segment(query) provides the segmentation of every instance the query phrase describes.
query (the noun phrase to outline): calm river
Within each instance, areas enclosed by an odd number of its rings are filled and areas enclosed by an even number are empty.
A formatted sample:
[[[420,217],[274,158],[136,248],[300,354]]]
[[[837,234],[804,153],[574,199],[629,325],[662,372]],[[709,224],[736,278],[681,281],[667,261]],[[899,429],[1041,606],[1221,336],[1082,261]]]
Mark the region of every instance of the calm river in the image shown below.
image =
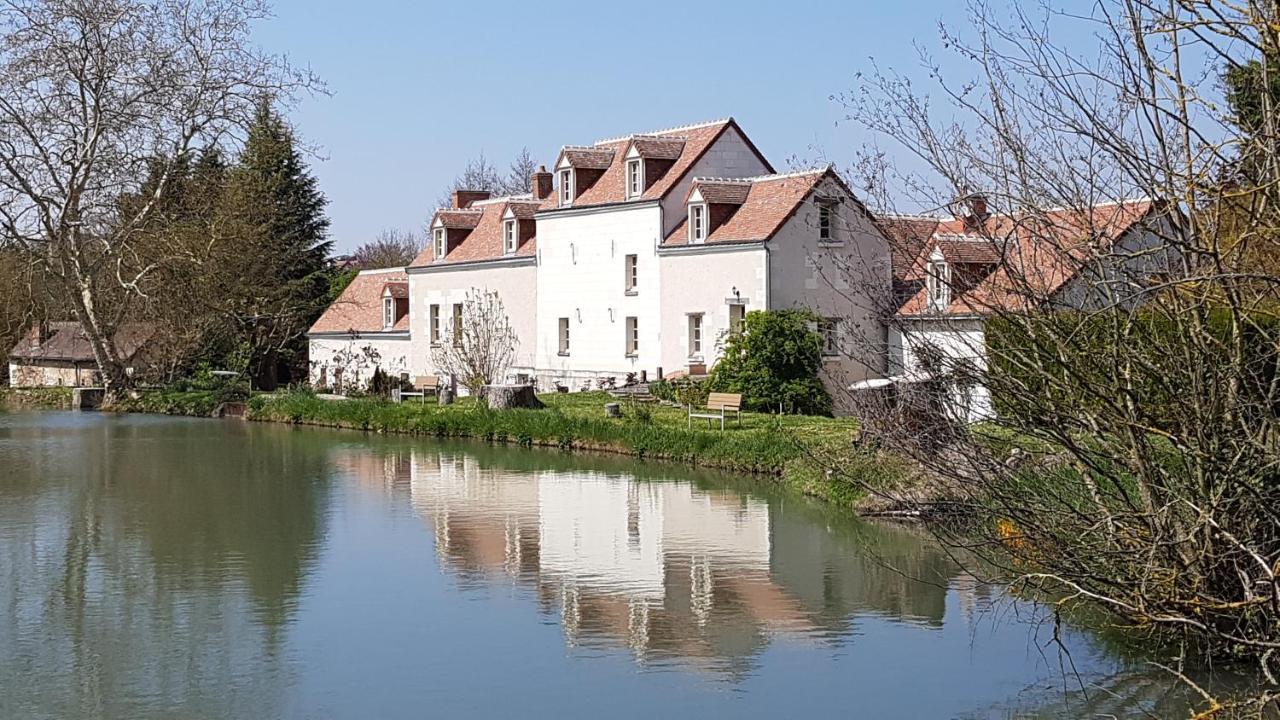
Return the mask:
[[[1182,696],[1146,664],[1120,658],[1116,644],[1071,629],[1057,649],[1029,606],[1004,599],[966,576],[923,534],[911,528],[874,524],[756,483],[651,463],[238,422],[82,413],[0,413],[0,718],[402,718],[447,717],[617,718],[738,717],[995,718],[1184,715]]]

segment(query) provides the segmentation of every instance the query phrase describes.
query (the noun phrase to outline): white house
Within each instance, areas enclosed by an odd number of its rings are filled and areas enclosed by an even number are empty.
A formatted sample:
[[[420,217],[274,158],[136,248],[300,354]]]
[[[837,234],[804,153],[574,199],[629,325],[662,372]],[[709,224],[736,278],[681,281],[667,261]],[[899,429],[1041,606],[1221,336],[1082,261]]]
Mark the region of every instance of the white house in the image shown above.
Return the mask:
[[[874,268],[887,288],[890,276],[888,244],[864,208],[830,168],[778,175],[733,118],[563,147],[551,169],[534,173],[529,194],[491,198],[488,192],[460,190],[430,219],[430,245],[404,270],[408,279],[409,375],[440,374],[432,361],[432,347],[452,340],[468,290],[496,291],[520,342],[510,379],[535,380],[544,391],[558,384],[580,390],[608,377],[621,384],[630,375],[651,379],[685,372],[702,373],[717,361],[724,333],[750,310],[808,307],[833,320],[823,327],[829,338],[827,370],[835,385],[884,373],[883,353],[845,353],[848,337],[865,332],[882,339],[884,330],[867,299],[841,279],[836,269]]]
[[[894,248],[894,282],[898,303],[888,331],[888,356],[890,377],[909,382],[924,379],[931,371],[923,357],[929,350],[945,365],[966,362],[981,372],[987,369],[986,320],[995,313],[1039,309],[1121,306],[1139,302],[1147,279],[1168,269],[1173,259],[1161,237],[1160,226],[1168,211],[1148,199],[1101,204],[1084,209],[1061,209],[1033,215],[991,215],[984,197],[972,196],[959,217],[892,216],[879,219]],[[995,414],[987,388],[979,386],[967,390],[955,389],[954,407],[959,418],[976,421]]]
[[[314,387],[341,391],[366,386],[377,367],[392,376],[410,379],[412,353],[409,323],[409,282],[402,268],[361,271],[308,331],[310,379]]]
[[[808,307],[819,315],[825,340],[824,376],[840,411],[851,387],[888,378],[910,378],[921,373],[920,349],[929,344],[951,359],[985,367],[984,319],[993,309],[1032,307],[1013,287],[1031,287],[1042,305],[1084,306],[1117,299],[1098,296],[1100,287],[1122,293],[1134,274],[1158,271],[1163,263],[1144,251],[1157,241],[1146,220],[1157,211],[1149,200],[1098,206],[1083,214],[1063,211],[1033,218],[990,215],[979,196],[959,218],[873,216],[830,167],[779,174],[732,118],[561,147],[552,166],[534,173],[528,194],[497,198],[484,191],[460,190],[430,218],[430,244],[407,268],[364,273],[312,330],[313,384],[333,385],[338,359],[366,345],[385,357],[384,370],[413,376],[443,374],[432,361],[432,348],[453,341],[469,290],[496,291],[520,343],[508,380],[535,381],[543,392],[562,385],[578,391],[604,381],[705,373],[720,358],[722,338],[749,311]],[[982,387],[956,399],[961,415],[975,419],[991,415],[991,403]],[[407,318],[384,306],[389,292],[405,293]],[[1099,263],[1075,248],[1105,248],[1120,262]],[[343,303],[367,303],[369,309],[343,310]]]

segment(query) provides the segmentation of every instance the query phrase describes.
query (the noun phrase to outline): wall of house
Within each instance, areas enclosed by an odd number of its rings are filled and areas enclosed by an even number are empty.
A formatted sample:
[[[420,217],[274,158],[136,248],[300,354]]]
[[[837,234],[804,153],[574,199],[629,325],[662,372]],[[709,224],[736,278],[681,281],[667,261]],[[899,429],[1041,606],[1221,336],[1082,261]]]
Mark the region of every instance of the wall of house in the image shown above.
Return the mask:
[[[476,264],[439,271],[409,271],[410,301],[410,332],[414,340],[410,366],[415,376],[441,374],[432,359],[429,322],[429,305],[440,304],[441,338],[448,342],[453,303],[465,303],[467,292],[474,288],[485,292],[496,291],[519,342],[511,370],[511,374],[530,373],[533,369],[536,346],[536,315],[538,288],[538,273],[533,257],[519,259],[515,265],[506,260],[494,265]]]
[[[673,186],[663,201],[663,220],[662,235],[664,239],[687,215],[686,200],[694,178],[701,177],[751,177],[768,173],[765,162],[758,157],[742,134],[731,126],[713,143],[678,183]]]
[[[538,275],[536,347],[535,361],[540,389],[549,389],[558,382],[577,390],[603,376],[615,376],[620,385],[627,373],[646,371],[651,377],[661,363],[660,344],[660,275],[655,249],[659,241],[660,210],[656,202],[587,211],[575,211],[538,217]],[[625,317],[637,317],[639,334],[638,352],[632,358],[626,354]],[[626,291],[624,270],[625,256],[637,254],[637,284],[633,294]],[[559,354],[559,318],[569,318],[570,350],[566,357]]]
[[[881,320],[888,307],[891,273],[888,241],[838,184],[828,179],[821,183],[768,244],[770,251],[769,309],[808,308],[824,317],[837,319],[838,351],[824,359],[824,378],[839,411],[848,409],[847,386],[863,379],[882,376],[886,369],[885,354],[886,328]],[[820,244],[818,234],[818,208],[813,201],[814,195],[845,198],[836,208],[833,222],[834,242]]]
[[[348,335],[328,336],[309,336],[310,381],[313,387],[344,391],[353,389],[366,390],[376,368],[381,367],[384,373],[394,376],[408,374],[411,380],[414,375],[411,362],[411,342],[407,335],[390,336],[376,333],[353,336]]]
[[[937,350],[946,361],[970,361],[979,371],[987,368],[986,346],[983,320],[975,318],[936,318],[901,319],[888,331],[890,375],[921,375],[925,369],[921,359],[922,348],[928,346]],[[972,422],[994,417],[995,413],[990,394],[985,386],[966,389],[956,389],[952,398],[952,406],[958,417],[965,418]]]
[[[16,387],[63,386],[69,387],[88,386],[94,382],[95,369],[91,364],[78,367],[73,362],[47,360],[37,364],[31,364],[10,362],[8,367],[9,373],[9,386]]]
[[[657,257],[662,279],[661,310],[661,328],[662,346],[659,362],[666,374],[685,369],[692,362],[704,362],[709,369],[720,357],[719,342],[729,330],[729,299],[733,298],[744,305],[747,312],[766,308],[767,256],[762,243],[727,248],[710,245],[696,246],[696,250],[666,251]],[[703,346],[701,355],[693,356],[690,352],[689,325],[688,316],[692,313],[703,313]]]
[[[1144,228],[1135,228],[1127,233],[1115,243],[1111,252],[1058,290],[1053,297],[1054,303],[1063,308],[1098,309],[1117,306],[1131,308],[1148,300],[1149,280],[1152,276],[1168,273],[1180,264],[1179,252],[1168,246],[1164,238],[1169,236],[1169,230],[1152,231]]]

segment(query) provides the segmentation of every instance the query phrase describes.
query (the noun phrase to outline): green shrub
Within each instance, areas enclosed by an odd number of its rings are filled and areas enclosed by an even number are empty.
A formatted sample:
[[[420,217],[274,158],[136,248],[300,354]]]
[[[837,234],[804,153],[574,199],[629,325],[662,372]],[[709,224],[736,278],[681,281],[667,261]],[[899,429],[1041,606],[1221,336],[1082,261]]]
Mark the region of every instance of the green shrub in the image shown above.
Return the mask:
[[[740,329],[729,335],[725,345],[723,357],[712,371],[707,386],[711,391],[742,394],[745,408],[752,411],[828,415],[832,413],[832,399],[818,376],[821,368],[823,339],[816,329],[821,318],[808,310],[781,310],[777,311],[754,311],[747,314]]]

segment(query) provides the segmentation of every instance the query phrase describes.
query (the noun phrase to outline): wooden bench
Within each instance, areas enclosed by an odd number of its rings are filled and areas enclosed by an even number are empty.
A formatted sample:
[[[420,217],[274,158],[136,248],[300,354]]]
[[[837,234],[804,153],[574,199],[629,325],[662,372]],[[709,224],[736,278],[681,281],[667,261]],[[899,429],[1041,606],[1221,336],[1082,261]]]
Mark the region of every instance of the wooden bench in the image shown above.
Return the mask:
[[[707,412],[695,412],[691,405],[688,410],[688,425],[691,429],[693,418],[707,419],[709,427],[712,420],[719,419],[723,431],[727,412],[735,412],[738,425],[741,425],[741,404],[742,398],[741,394],[723,393],[713,393],[709,394],[706,406]]]
[[[416,396],[421,398],[424,404],[427,394],[432,394],[439,398],[440,380],[438,376],[418,376],[415,379],[412,391],[401,391],[399,394],[401,401],[406,397],[411,397]]]

